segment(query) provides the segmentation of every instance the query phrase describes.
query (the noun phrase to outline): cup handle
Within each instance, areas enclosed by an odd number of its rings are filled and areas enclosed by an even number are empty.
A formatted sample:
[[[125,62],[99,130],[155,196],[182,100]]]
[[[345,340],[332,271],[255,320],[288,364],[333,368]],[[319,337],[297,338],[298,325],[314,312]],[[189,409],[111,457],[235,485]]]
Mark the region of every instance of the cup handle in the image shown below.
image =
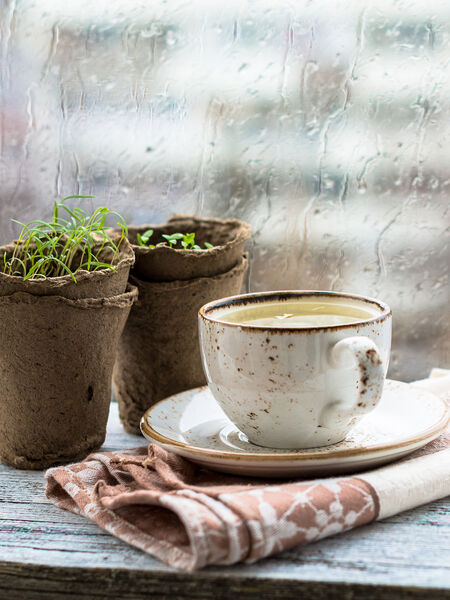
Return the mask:
[[[319,421],[321,426],[331,427],[339,420],[363,415],[371,411],[378,403],[381,398],[384,381],[384,365],[377,346],[372,340],[364,336],[354,336],[340,340],[330,348],[329,361],[331,366],[337,368],[344,366],[347,362],[350,355],[356,363],[355,367],[358,371],[358,394],[356,400],[350,404],[338,400],[327,406],[322,413]]]

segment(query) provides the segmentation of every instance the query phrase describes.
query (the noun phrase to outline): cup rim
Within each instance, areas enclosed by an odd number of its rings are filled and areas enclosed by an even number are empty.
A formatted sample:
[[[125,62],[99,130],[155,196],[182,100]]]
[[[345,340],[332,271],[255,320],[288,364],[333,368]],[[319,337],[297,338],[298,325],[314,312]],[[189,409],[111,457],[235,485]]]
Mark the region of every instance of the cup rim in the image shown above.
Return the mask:
[[[390,307],[385,303],[377,299],[352,293],[316,290],[277,290],[236,295],[214,300],[202,306],[198,312],[199,317],[207,321],[229,327],[238,327],[247,331],[285,333],[307,333],[313,331],[336,331],[344,329],[348,329],[370,324],[378,323],[383,321],[392,315]],[[309,297],[307,296],[345,298],[353,299],[376,306],[381,312],[378,316],[368,319],[362,319],[358,321],[346,324],[322,326],[290,327],[255,326],[243,323],[236,323],[222,320],[209,314],[217,309],[229,306],[235,306],[251,304],[263,299],[285,300],[290,298]]]

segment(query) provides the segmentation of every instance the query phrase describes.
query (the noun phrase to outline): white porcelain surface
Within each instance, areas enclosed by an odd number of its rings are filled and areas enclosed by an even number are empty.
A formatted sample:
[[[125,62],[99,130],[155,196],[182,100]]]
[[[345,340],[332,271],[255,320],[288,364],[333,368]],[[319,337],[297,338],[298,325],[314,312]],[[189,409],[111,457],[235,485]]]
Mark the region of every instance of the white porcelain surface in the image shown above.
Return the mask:
[[[429,392],[404,383],[387,380],[382,398],[377,407],[354,427],[344,441],[330,446],[296,451],[264,448],[253,444],[231,423],[215,400],[207,387],[198,388],[177,394],[158,403],[147,411],[141,421],[141,430],[147,439],[208,468],[229,473],[267,477],[292,477],[296,476],[327,475],[371,468],[394,460],[406,455],[437,437],[447,424],[449,411],[446,402]]]
[[[210,303],[199,311],[200,343],[205,374],[212,393],[228,417],[253,443],[272,448],[305,448],[329,445],[342,440],[361,417],[371,411],[380,400],[389,360],[391,337],[391,315],[389,307],[377,301],[358,296],[329,292],[288,291],[243,295]],[[266,302],[280,302],[280,307],[289,302],[306,298],[323,303],[340,301],[356,308],[371,310],[374,317],[358,323],[326,327],[278,328],[230,323],[221,319],[237,309],[248,308]]]

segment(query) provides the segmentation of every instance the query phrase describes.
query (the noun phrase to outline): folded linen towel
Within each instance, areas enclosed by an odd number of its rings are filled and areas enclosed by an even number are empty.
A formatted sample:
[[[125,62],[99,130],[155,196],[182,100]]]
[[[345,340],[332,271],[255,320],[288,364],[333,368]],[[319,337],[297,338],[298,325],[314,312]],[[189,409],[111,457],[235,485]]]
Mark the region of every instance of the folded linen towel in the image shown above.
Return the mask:
[[[156,445],[120,452],[97,452],[80,463],[51,469],[46,472],[48,498],[60,507],[88,517],[108,532],[175,567],[186,570],[195,570],[210,564],[233,564],[241,561],[252,562],[297,545],[317,540],[403,511],[422,504],[450,495],[450,426],[440,437],[409,457],[394,464],[360,474],[294,482],[278,482],[226,475],[206,470]],[[430,379],[416,383],[443,394],[450,389],[450,371],[435,370]]]

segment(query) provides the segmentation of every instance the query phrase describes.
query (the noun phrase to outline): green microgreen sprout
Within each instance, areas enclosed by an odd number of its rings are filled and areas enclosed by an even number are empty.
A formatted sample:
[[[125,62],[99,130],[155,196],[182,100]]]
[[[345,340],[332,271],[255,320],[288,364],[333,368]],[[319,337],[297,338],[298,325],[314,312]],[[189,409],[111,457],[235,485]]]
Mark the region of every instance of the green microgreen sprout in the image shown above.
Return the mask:
[[[162,234],[162,236],[171,249],[175,247],[179,241],[184,250],[199,250],[203,249],[199,245],[195,243],[195,233],[189,233],[185,234],[181,233],[174,233],[172,234]],[[155,231],[150,229],[141,234],[137,233],[137,240],[139,245],[144,247],[155,248],[155,245],[148,244],[149,240]],[[206,250],[214,247],[211,243],[205,241],[204,246]]]
[[[14,243],[14,250],[9,257],[5,251],[3,258],[3,269],[6,274],[22,277],[26,280],[61,276],[69,274],[76,283],[75,273],[80,270],[95,271],[99,269],[116,270],[115,265],[120,259],[120,246],[128,234],[126,223],[120,214],[105,207],[99,207],[90,216],[80,207],[71,209],[65,205],[66,200],[95,198],[92,196],[73,195],[54,201],[52,220],[48,222],[41,220],[36,220],[26,223],[13,220],[23,227],[19,236]],[[121,231],[120,240],[114,241],[108,233],[107,218],[112,216],[119,219],[117,223]],[[106,260],[104,255],[112,252],[112,259]]]
[[[175,233],[170,235],[166,234],[162,234],[162,236],[166,241],[171,248],[176,245],[178,240],[183,240],[185,236],[181,233]]]
[[[140,246],[147,246],[152,249],[156,247],[154,246],[156,245],[148,244],[148,242],[154,231],[153,229],[150,229],[146,231],[141,235],[139,232],[137,235],[137,240]]]

